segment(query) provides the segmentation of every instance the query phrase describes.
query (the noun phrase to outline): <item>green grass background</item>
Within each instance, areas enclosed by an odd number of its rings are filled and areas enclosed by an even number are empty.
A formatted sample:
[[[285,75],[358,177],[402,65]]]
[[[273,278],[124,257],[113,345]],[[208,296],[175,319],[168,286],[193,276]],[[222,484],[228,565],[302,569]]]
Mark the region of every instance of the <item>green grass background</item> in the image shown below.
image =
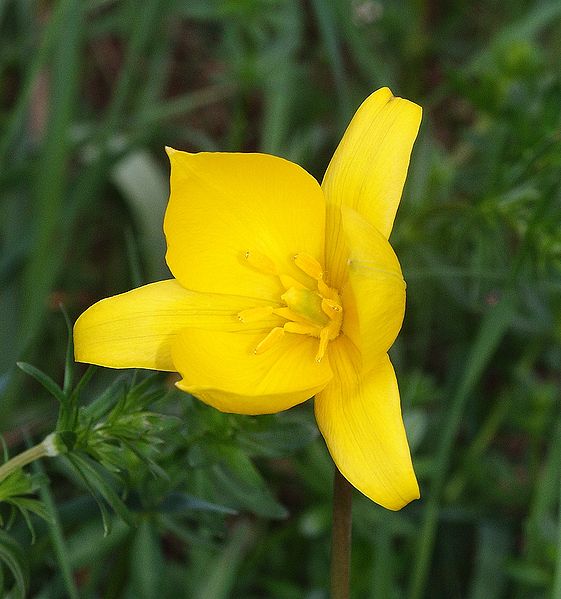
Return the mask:
[[[288,157],[320,178],[353,111],[370,92],[383,85],[423,106],[424,117],[392,238],[408,283],[408,307],[403,331],[392,351],[422,498],[398,513],[387,512],[355,493],[352,598],[377,599],[514,599],[561,598],[561,533],[559,505],[561,470],[561,3],[557,0],[455,0],[169,0],[2,0],[0,8],[0,428],[13,454],[23,447],[26,434],[38,439],[52,429],[57,410],[52,400],[14,368],[16,360],[23,358],[62,379],[67,329],[57,304],[63,303],[73,319],[96,299],[166,276],[161,222],[168,194],[164,144],[187,150],[262,151]],[[10,531],[24,546],[32,572],[30,597],[321,599],[327,597],[332,466],[307,405],[274,417],[248,418],[222,415],[184,395],[171,393],[159,407],[180,417],[158,459],[169,478],[155,478],[132,467],[127,497],[141,524],[132,529],[115,517],[112,533],[105,538],[97,505],[61,463],[43,464],[52,484],[44,491],[59,524],[49,527],[38,521],[35,545],[20,521]],[[100,369],[87,395],[93,398],[118,376]],[[168,378],[161,378],[162,392],[172,386]]]

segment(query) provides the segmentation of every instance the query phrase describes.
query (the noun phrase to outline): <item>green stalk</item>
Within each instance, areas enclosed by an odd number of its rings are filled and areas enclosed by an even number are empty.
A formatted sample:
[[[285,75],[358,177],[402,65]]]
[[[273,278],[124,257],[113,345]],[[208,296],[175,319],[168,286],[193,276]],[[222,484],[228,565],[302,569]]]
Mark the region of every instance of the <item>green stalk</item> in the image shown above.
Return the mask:
[[[0,467],[0,482],[17,470],[43,457],[52,457],[58,455],[60,452],[57,446],[56,437],[56,433],[52,433],[45,438],[42,442],[22,452],[9,460]]]
[[[352,486],[335,467],[333,498],[332,548],[331,555],[331,599],[350,599],[350,572],[351,538],[352,523],[351,519],[352,507]]]
[[[552,599],[558,599],[561,595],[561,507],[560,505],[558,514],[557,547],[557,552],[553,582],[551,595]],[[558,435],[560,428],[559,423],[558,426],[554,429],[556,434],[553,439],[559,439]],[[557,451],[557,455],[552,459],[559,460],[559,454]],[[561,485],[559,490],[561,498]]]

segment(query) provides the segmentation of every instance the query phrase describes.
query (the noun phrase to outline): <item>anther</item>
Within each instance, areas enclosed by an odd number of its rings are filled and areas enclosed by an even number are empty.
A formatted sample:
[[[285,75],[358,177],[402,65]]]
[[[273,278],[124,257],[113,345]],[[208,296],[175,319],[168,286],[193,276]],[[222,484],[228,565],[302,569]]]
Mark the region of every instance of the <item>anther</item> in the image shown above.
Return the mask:
[[[321,330],[320,336],[319,347],[315,358],[316,362],[320,363],[324,356],[329,342],[329,330],[327,326]]]
[[[243,259],[250,267],[263,274],[276,276],[285,291],[280,294],[279,305],[260,306],[240,311],[237,316],[241,323],[253,323],[261,321],[260,326],[265,327],[267,321],[280,316],[284,321],[283,325],[272,328],[253,350],[254,355],[263,354],[283,339],[286,333],[304,335],[318,339],[319,343],[315,359],[317,363],[321,362],[327,350],[329,342],[338,336],[342,325],[343,309],[337,290],[328,286],[325,280],[326,275],[319,261],[309,254],[299,253],[293,256],[294,265],[306,275],[316,282],[316,285],[304,284],[292,276],[278,271],[275,262],[259,251],[249,250],[242,253]]]
[[[317,281],[318,291],[322,296],[333,296],[333,294],[334,290],[333,290],[325,283],[323,279],[320,279]]]
[[[257,355],[262,354],[283,338],[285,333],[282,327],[274,327],[268,334],[255,348],[253,353]]]
[[[323,312],[332,320],[339,317],[342,311],[342,308],[337,302],[323,297],[321,305]]]
[[[273,314],[274,306],[265,306],[263,307],[258,307],[247,309],[242,311],[237,314],[239,320],[244,323],[249,323],[254,322],[265,319]]]
[[[283,274],[279,274],[279,278],[284,288],[288,291],[290,288],[305,289],[305,285],[304,285],[292,277],[288,275]]]
[[[294,256],[293,259],[297,267],[305,273],[314,279],[319,281],[323,276],[323,270],[320,263],[313,257],[307,254],[303,253],[299,253]]]
[[[252,267],[260,272],[265,274],[277,275],[277,269],[273,261],[265,255],[257,251],[251,250],[247,250],[243,255],[247,263]]]

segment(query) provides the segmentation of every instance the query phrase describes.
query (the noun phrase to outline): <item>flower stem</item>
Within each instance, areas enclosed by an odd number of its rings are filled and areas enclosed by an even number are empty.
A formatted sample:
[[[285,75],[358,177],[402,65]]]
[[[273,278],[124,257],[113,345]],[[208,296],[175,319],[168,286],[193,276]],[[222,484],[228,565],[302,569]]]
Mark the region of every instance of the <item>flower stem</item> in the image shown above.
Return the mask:
[[[335,467],[333,498],[332,550],[331,555],[331,599],[350,599],[350,581],[351,532],[352,524],[351,518],[352,506],[352,486]]]
[[[560,505],[558,514],[557,533],[557,554],[552,586],[552,592],[551,597],[554,599],[561,597],[561,507]],[[552,446],[552,451],[555,451],[555,455],[556,459],[552,460],[558,467],[561,456],[558,447],[560,446],[555,442]],[[561,426],[560,421],[554,430],[555,432],[553,439],[558,439]]]
[[[56,455],[60,452],[57,446],[56,439],[56,434],[52,433],[45,438],[42,442],[26,450],[12,458],[0,466],[0,482],[17,470],[34,461],[43,457],[52,457]]]

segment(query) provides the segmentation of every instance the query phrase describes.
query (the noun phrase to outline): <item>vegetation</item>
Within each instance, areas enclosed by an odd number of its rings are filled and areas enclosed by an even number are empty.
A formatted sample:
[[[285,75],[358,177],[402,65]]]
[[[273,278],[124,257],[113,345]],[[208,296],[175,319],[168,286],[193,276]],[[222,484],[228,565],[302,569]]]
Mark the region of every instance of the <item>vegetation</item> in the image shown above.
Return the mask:
[[[393,514],[355,493],[352,577],[353,599],[405,598],[530,599],[561,596],[561,4],[556,0],[468,1],[310,0],[57,0],[0,2],[0,426],[7,458],[39,443],[56,428],[60,455],[15,472],[0,485],[0,585],[11,598],[24,591],[35,597],[313,599],[327,598],[332,464],[315,426],[310,404],[271,417],[226,416],[173,389],[173,376],[85,369],[73,364],[67,351],[68,329],[61,303],[71,321],[96,300],[166,276],[161,225],[168,192],[164,144],[187,150],[262,151],[288,157],[320,178],[345,126],[362,99],[381,85],[424,106],[424,118],[392,240],[408,283],[408,307],[403,331],[392,350],[422,499]]]

